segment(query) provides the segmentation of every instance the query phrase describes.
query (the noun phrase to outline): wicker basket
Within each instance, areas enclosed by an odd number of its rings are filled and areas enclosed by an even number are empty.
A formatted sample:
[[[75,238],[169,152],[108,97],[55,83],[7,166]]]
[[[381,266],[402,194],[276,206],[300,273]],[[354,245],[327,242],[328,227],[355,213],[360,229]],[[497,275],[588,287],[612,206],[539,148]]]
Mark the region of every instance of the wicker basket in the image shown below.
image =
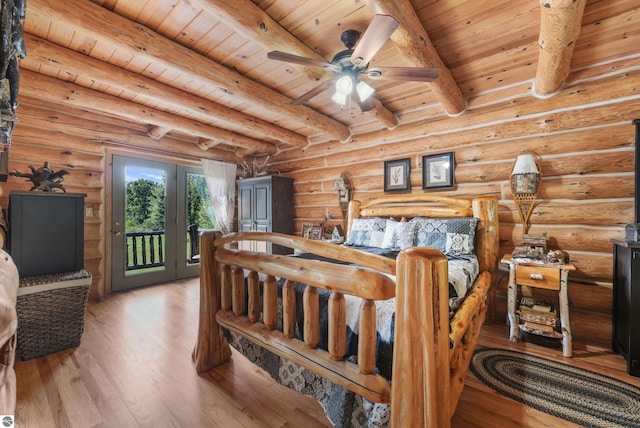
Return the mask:
[[[91,274],[83,270],[69,273],[22,278],[18,291],[17,304],[18,324],[16,357],[23,361],[43,356],[63,350],[79,346],[84,328],[84,320],[85,310],[91,283]]]

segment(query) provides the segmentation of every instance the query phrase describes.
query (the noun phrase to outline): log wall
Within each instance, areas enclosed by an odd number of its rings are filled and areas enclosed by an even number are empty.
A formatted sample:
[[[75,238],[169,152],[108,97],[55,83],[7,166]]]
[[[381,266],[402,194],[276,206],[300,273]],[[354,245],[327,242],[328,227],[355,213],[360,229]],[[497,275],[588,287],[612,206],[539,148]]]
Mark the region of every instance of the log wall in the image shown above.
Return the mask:
[[[501,253],[508,253],[522,241],[522,227],[510,193],[509,176],[517,154],[529,149],[540,155],[543,178],[539,199],[532,215],[530,233],[548,232],[550,249],[559,248],[568,252],[577,270],[570,275],[571,324],[575,337],[606,345],[611,343],[612,237],[623,237],[624,225],[633,221],[634,193],[634,127],[631,122],[640,116],[640,60],[604,64],[575,72],[560,93],[548,100],[531,97],[531,84],[522,84],[467,99],[468,111],[456,117],[423,117],[389,131],[374,131],[358,135],[349,143],[323,142],[287,151],[278,157],[274,168],[295,179],[295,207],[296,230],[300,232],[302,223],[327,224],[330,228],[343,221],[336,194],[332,189],[333,181],[344,171],[348,172],[355,189],[353,198],[364,201],[383,196],[383,169],[385,160],[407,158],[411,159],[411,193],[426,192],[422,188],[422,156],[452,151],[456,153],[455,189],[437,191],[442,194],[459,196],[496,195],[500,198],[500,221]],[[506,313],[507,273],[504,269],[499,277],[495,318],[503,323]],[[601,68],[612,70],[610,74],[603,73]]]
[[[147,157],[154,154],[166,156],[171,155],[173,162],[197,159],[215,154],[217,159],[235,162],[235,154],[214,149],[208,154],[193,143],[168,136],[156,142],[146,134],[147,128],[129,122],[111,118],[106,121],[104,116],[48,103],[42,100],[26,97],[20,97],[19,121],[15,127],[9,160],[9,171],[29,172],[29,165],[39,168],[47,160],[54,170],[66,169],[70,174],[64,177],[63,184],[67,192],[86,194],[85,205],[85,243],[84,266],[94,277],[89,297],[93,298],[105,295],[105,262],[108,249],[104,233],[111,233],[105,220],[109,218],[104,211],[109,204],[106,199],[108,159],[106,150],[115,149],[132,156]],[[26,179],[10,176],[6,183],[0,183],[0,207],[7,208],[9,195],[12,190],[30,190],[31,182]],[[46,222],[46,212],[42,215]]]
[[[295,179],[294,212],[297,232],[303,223],[323,223],[332,226],[343,221],[337,194],[332,188],[334,180],[345,170],[349,173],[355,189],[354,198],[364,201],[383,196],[383,168],[385,160],[407,158],[411,160],[411,193],[422,193],[422,155],[453,151],[457,165],[455,171],[456,189],[437,192],[456,196],[497,195],[500,199],[501,253],[509,253],[521,239],[522,228],[509,191],[509,175],[516,156],[523,150],[532,150],[540,155],[543,174],[542,188],[532,218],[531,233],[548,232],[551,247],[567,251],[578,270],[570,275],[571,320],[574,337],[609,346],[611,337],[611,310],[612,246],[609,238],[622,236],[624,225],[633,221],[634,131],[632,120],[640,117],[640,58],[627,58],[573,72],[565,87],[553,98],[539,99],[532,96],[530,83],[526,82],[467,98],[467,112],[455,117],[444,116],[439,108],[428,106],[399,116],[401,125],[393,130],[367,130],[366,124],[352,130],[355,135],[351,142],[314,141],[304,148],[284,149],[272,159],[272,168]],[[68,191],[86,193],[88,214],[85,218],[85,267],[95,275],[91,296],[102,296],[105,290],[106,235],[109,231],[105,213],[108,168],[107,149],[117,147],[137,152],[168,154],[176,159],[205,157],[232,162],[236,161],[234,153],[219,146],[202,152],[192,141],[169,134],[157,141],[150,138],[145,127],[111,117],[46,102],[35,97],[22,96],[10,157],[10,170],[25,171],[30,164],[39,167],[45,159],[56,169],[64,168],[72,173],[63,181]],[[506,309],[506,274],[499,276],[495,319],[504,323]],[[26,190],[30,186],[22,179],[12,177],[1,185],[4,192],[0,205],[6,206],[7,196],[12,189]]]

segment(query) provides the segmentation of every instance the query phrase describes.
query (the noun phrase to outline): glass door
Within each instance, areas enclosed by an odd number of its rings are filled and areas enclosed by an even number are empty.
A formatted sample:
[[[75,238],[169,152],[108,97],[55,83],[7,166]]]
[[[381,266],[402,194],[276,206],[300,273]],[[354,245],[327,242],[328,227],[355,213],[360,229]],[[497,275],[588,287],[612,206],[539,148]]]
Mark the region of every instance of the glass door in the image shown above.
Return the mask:
[[[113,155],[112,218],[112,291],[119,291],[176,279],[176,166],[171,164]]]
[[[199,275],[199,232],[214,228],[213,212],[202,168],[193,167],[114,155],[113,160],[112,204],[112,291],[118,291],[190,277]]]

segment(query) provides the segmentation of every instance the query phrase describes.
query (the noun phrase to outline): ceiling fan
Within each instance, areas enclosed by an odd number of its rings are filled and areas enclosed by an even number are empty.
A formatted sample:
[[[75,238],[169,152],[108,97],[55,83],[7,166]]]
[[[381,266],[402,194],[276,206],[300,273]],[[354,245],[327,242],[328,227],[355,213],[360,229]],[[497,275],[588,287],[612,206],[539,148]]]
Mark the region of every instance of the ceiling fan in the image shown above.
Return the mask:
[[[354,99],[359,105],[362,111],[367,111],[373,109],[374,105],[371,99],[374,89],[367,83],[359,79],[359,75],[372,79],[388,79],[429,82],[439,78],[439,70],[435,68],[407,67],[377,67],[369,69],[369,62],[382,47],[400,24],[390,15],[375,15],[369,26],[363,34],[355,30],[347,30],[342,33],[341,40],[347,49],[336,54],[330,62],[323,61],[278,51],[272,51],[267,54],[268,58],[281,61],[312,67],[319,67],[333,72],[335,77],[331,80],[322,83],[291,102],[296,105],[305,103],[325,90],[335,85],[336,90],[331,99],[344,107],[355,89]]]

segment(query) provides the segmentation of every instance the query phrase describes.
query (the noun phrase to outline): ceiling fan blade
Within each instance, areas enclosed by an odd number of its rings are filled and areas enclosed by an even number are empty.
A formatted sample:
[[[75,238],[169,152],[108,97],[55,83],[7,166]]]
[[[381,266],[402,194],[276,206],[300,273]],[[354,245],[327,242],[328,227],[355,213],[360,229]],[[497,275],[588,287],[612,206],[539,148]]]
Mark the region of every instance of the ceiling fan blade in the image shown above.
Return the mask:
[[[267,58],[281,61],[312,67],[317,67],[326,69],[330,71],[338,71],[338,68],[334,65],[328,62],[318,60],[287,53],[278,51],[272,51],[267,54]]]
[[[375,15],[369,26],[360,39],[355,47],[351,57],[351,62],[359,67],[365,67],[386,42],[394,31],[398,28],[399,24],[392,16],[386,15]]]
[[[335,80],[329,80],[318,85],[301,96],[293,100],[290,104],[297,105],[303,104],[335,84]]]
[[[368,70],[365,74],[372,79],[382,79],[386,80],[389,79],[400,80],[417,81],[430,82],[436,80],[439,76],[439,70],[435,68],[407,67],[377,67]]]

